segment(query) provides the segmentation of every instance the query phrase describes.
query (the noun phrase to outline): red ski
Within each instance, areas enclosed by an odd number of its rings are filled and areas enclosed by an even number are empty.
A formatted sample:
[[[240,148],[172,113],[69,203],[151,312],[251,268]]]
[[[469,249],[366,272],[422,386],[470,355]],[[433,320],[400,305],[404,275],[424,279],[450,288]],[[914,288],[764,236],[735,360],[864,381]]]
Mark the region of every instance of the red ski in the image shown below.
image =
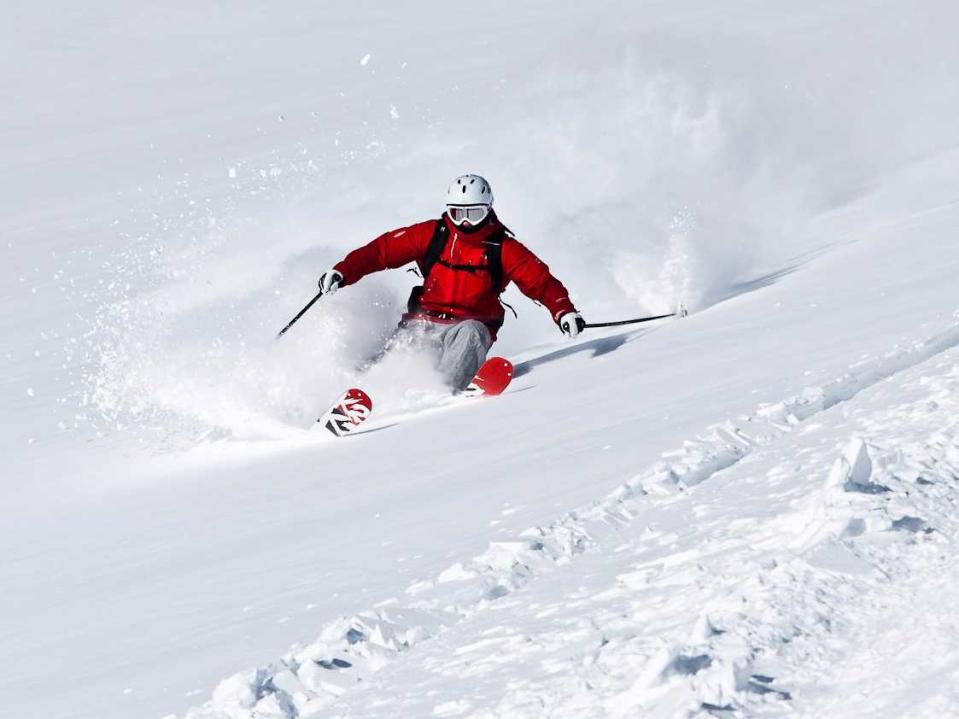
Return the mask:
[[[500,357],[491,357],[480,367],[473,379],[463,394],[467,396],[493,396],[501,394],[509,384],[513,376],[514,370],[512,363],[507,359]]]
[[[352,433],[371,415],[373,404],[368,394],[359,388],[350,388],[317,420],[319,424],[336,436],[341,436]]]
[[[368,394],[359,388],[350,388],[318,419],[318,423],[334,435],[339,437],[353,433],[367,420],[372,411],[372,401]],[[491,357],[482,365],[467,388],[461,394],[467,397],[494,396],[502,393],[510,383],[514,372],[512,363],[501,357]]]

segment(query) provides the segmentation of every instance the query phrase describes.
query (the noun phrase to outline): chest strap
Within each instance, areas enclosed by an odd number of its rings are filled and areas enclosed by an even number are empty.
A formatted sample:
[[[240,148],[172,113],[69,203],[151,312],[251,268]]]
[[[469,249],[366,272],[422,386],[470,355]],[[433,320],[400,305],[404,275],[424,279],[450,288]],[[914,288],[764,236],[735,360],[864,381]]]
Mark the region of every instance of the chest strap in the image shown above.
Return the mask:
[[[449,231],[442,216],[437,222],[429,245],[420,266],[425,284],[434,266],[438,264],[455,271],[466,271],[474,273],[478,271],[485,271],[490,274],[493,286],[497,293],[501,291],[504,274],[502,263],[502,244],[507,235],[507,230],[502,226],[484,242],[487,265],[472,265],[454,264],[440,259],[446,247],[449,237]]]

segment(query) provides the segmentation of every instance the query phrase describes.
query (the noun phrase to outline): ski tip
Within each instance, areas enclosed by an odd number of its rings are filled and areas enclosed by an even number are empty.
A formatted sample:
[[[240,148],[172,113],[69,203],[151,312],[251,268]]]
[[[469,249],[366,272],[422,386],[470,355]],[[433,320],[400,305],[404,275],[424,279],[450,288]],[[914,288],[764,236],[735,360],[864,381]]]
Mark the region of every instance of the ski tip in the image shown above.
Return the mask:
[[[345,393],[345,399],[355,402],[359,402],[367,407],[367,409],[372,410],[373,406],[372,398],[363,390],[358,388],[350,388]]]
[[[367,393],[358,388],[350,388],[316,421],[335,436],[343,436],[351,433],[370,416],[373,406],[373,402]]]
[[[514,374],[514,366],[510,361],[502,357],[489,357],[479,369],[471,382],[464,392],[465,396],[473,397],[480,396],[493,396],[501,394],[509,384]]]

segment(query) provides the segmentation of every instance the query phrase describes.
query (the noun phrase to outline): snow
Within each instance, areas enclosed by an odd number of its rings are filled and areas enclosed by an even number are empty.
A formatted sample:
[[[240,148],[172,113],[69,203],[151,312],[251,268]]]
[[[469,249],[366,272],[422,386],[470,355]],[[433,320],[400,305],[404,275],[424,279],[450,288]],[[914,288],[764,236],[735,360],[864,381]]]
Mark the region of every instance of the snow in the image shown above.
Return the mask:
[[[74,717],[509,716],[696,716],[728,710],[751,716],[946,716],[959,713],[955,562],[957,326],[955,230],[959,224],[956,5],[938,0],[781,3],[488,3],[487,11],[443,31],[449,8],[421,0],[398,9],[382,3],[135,7],[96,0],[81,6],[12,8],[1,32],[2,238],[0,346],[5,501],[0,508],[0,691],[10,716]],[[348,249],[380,232],[438,214],[447,181],[466,170],[490,177],[504,221],[565,281],[588,322],[689,308],[689,318],[592,332],[564,343],[544,312],[511,290],[505,299],[518,308],[495,347],[518,367],[509,393],[480,403],[447,402],[422,358],[399,352],[364,378],[354,368],[378,350],[413,282],[403,271],[371,278],[320,303],[278,343],[274,334],[314,294],[316,277]],[[355,382],[374,396],[373,432],[340,440],[308,431],[318,409]]]
[[[316,643],[286,656],[262,675],[248,676],[237,691],[264,701],[275,693],[268,681],[275,671],[299,677],[295,692],[278,692],[300,713],[324,710],[331,716],[428,715],[456,712],[487,716],[575,715],[601,704],[611,716],[665,716],[723,708],[761,711],[771,702],[794,701],[798,713],[835,715],[836,709],[808,711],[801,688],[812,664],[821,675],[864,641],[862,635],[842,636],[851,646],[823,660],[821,642],[830,625],[853,622],[845,605],[887,593],[888,582],[917,583],[909,570],[938,575],[955,560],[950,551],[959,442],[954,421],[954,391],[959,385],[959,332],[957,328],[923,345],[885,358],[862,371],[711,429],[596,504],[574,510],[555,523],[523,532],[517,541],[495,542],[466,566],[458,562],[439,574],[435,583],[421,582],[407,588],[408,604],[393,603],[327,626]],[[927,691],[930,705],[956,710],[958,696],[945,681],[942,691]],[[837,453],[836,438],[866,430],[889,445],[870,445],[857,433]],[[215,700],[209,708],[188,713],[188,717],[218,716],[225,702]],[[896,715],[880,696],[873,710],[877,715]],[[911,553],[927,559],[914,568],[902,560]],[[945,622],[954,639],[959,625]],[[458,700],[435,703],[452,692]],[[942,620],[928,630],[939,636]],[[339,680],[331,692],[328,674]],[[946,396],[947,406],[930,398]]]

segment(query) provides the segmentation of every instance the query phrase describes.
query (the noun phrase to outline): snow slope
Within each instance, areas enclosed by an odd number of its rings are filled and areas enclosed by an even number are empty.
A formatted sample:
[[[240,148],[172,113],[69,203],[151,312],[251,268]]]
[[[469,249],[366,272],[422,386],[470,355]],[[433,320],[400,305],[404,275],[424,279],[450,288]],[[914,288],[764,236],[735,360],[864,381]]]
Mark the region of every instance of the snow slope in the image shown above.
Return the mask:
[[[956,428],[959,331],[954,330],[930,346],[901,357],[907,368],[891,375],[885,369],[852,375],[824,394],[825,411],[805,397],[763,407],[758,414],[719,427],[604,500],[510,546],[499,545],[458,571],[439,576],[439,594],[457,598],[484,576],[486,598],[451,629],[332,703],[329,714],[345,716],[595,716],[679,716],[738,710],[750,715],[852,716],[953,716],[959,711],[955,566],[955,541],[959,439]],[[330,697],[324,682],[350,686],[340,675],[356,672],[366,654],[354,643],[338,651],[332,645],[310,647],[300,654],[302,684],[274,675],[274,684],[308,709],[309,686]],[[387,605],[378,615],[353,620],[383,656],[410,634],[402,613]],[[333,656],[354,661],[352,668],[324,668]],[[510,583],[530,584],[524,591],[510,592]],[[406,590],[420,604],[423,589]]]
[[[943,642],[938,674],[910,673],[897,609],[956,591],[948,575],[953,435],[949,428],[959,199],[953,4],[861,2],[605,4],[599,7],[496,3],[456,32],[436,25],[450,9],[418,1],[402,11],[372,3],[267,9],[251,4],[133,8],[101,1],[52,11],[16,5],[3,31],[3,157],[2,378],[5,473],[0,566],[0,691],[11,716],[156,717],[167,713],[228,716],[291,714],[286,696],[323,714],[376,715],[387,701],[405,701],[409,713],[675,713],[728,704],[748,712],[844,713],[841,698],[867,674],[876,680],[868,705],[881,715],[908,701],[929,715],[949,711],[950,617],[940,612],[915,613],[908,637]],[[494,402],[417,413],[383,430],[336,443],[306,430],[316,409],[356,377],[354,368],[388,333],[412,280],[401,272],[371,279],[319,306],[279,344],[272,335],[311,295],[315,276],[348,248],[387,228],[436,214],[446,181],[465,169],[490,176],[504,220],[551,263],[590,320],[661,311],[683,298],[694,312],[685,320],[562,343],[542,311],[510,293],[520,312],[496,346],[523,369],[512,391]],[[397,358],[364,380],[385,422],[436,400],[435,378],[413,358]],[[825,485],[830,469],[853,436],[866,440],[881,494]],[[570,510],[609,512],[609,493],[626,482],[624,517],[584,543]],[[411,651],[368,640],[396,607],[426,613],[400,621]],[[708,429],[760,416],[763,441]],[[662,480],[661,456],[688,475],[682,492]],[[294,645],[302,698],[278,661]],[[804,387],[826,387],[789,422]],[[544,528],[551,541],[530,555],[530,527]],[[828,667],[845,657],[857,668],[839,678]],[[354,622],[368,624],[371,636],[350,645]],[[812,516],[824,515],[819,533],[801,536]],[[804,628],[804,642],[787,641],[790,623]],[[868,658],[867,637],[889,657]]]

